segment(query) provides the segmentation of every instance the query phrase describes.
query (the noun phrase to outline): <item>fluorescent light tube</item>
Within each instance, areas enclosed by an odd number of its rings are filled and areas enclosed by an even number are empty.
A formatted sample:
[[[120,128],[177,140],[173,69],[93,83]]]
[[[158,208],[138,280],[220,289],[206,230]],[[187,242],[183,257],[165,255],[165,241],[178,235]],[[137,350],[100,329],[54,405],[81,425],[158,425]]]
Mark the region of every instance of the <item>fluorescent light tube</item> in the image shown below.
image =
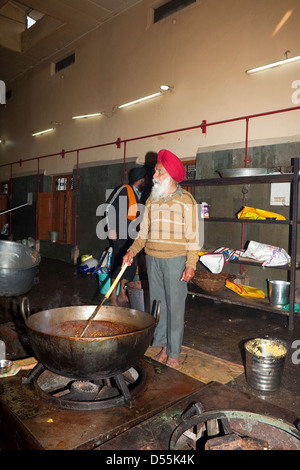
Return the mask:
[[[250,69],[245,71],[245,73],[249,74],[265,70],[271,68],[296,61],[300,59],[300,56],[296,56],[294,57],[285,59],[272,63],[262,66]]]
[[[72,119],[79,119],[92,117],[99,116],[103,113],[94,113],[92,114],[87,114],[83,115],[73,116]]]
[[[51,132],[52,130],[53,132],[54,128],[50,128],[39,132],[33,133],[32,136],[36,136]]]
[[[160,88],[161,90],[166,91],[170,91],[174,88],[172,86],[166,85],[161,85]]]
[[[142,102],[160,95],[162,94],[162,92],[158,92],[153,94],[152,94],[141,98],[124,104],[119,106],[118,105],[118,109],[120,109],[134,104]]]

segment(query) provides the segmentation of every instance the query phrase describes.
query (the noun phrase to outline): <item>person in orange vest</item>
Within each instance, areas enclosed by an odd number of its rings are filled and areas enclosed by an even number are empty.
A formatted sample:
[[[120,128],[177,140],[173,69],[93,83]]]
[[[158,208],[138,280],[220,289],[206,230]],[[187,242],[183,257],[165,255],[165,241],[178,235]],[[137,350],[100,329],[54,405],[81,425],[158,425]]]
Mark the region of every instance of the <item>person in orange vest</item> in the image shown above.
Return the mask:
[[[111,264],[112,265],[111,274],[112,283],[121,269],[123,257],[137,235],[138,226],[135,222],[141,211],[141,198],[146,176],[146,171],[144,167],[135,167],[129,173],[129,184],[122,185],[116,192],[110,202],[110,208],[108,211],[108,232],[113,248]],[[137,258],[134,263],[126,269],[120,281],[120,289],[117,297],[118,285],[111,294],[109,303],[113,306],[118,306],[129,307],[129,300],[126,291],[126,284],[134,279],[137,268]]]

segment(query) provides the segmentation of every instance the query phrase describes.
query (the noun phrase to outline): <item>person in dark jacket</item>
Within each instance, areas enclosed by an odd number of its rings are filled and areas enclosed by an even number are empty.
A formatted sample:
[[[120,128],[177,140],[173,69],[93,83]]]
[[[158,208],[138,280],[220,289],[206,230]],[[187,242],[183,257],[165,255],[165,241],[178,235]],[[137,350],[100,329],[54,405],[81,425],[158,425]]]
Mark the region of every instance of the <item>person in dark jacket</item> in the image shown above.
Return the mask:
[[[112,258],[112,268],[111,275],[112,283],[121,269],[123,257],[136,237],[138,228],[135,221],[139,214],[141,206],[141,202],[142,191],[146,176],[146,171],[144,167],[138,167],[132,169],[129,174],[129,184],[119,187],[110,202],[108,213],[108,220],[109,238],[111,241],[113,249]],[[120,289],[117,297],[118,285],[111,294],[110,299],[110,305],[115,306],[129,306],[126,290],[126,284],[134,279],[137,268],[137,258],[135,262],[127,268],[120,280]]]

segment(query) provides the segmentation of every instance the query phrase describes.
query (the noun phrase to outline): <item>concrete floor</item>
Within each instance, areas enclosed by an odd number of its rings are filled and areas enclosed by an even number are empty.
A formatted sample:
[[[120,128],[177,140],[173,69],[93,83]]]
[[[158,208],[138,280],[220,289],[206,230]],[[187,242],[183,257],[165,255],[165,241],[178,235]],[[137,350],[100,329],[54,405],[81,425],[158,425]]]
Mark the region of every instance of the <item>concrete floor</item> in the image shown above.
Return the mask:
[[[246,383],[245,374],[230,382],[229,386],[293,412],[296,421],[300,412],[300,378],[299,374],[300,366],[292,363],[292,354],[296,350],[291,348],[293,341],[300,340],[300,324],[298,318],[295,319],[295,327],[293,331],[289,331],[286,316],[242,307],[219,303],[188,295],[186,306],[185,329],[183,345],[187,346],[238,364],[243,364],[243,344],[247,339],[268,335],[285,341],[289,348],[281,388],[275,392],[264,393],[256,391]],[[93,275],[78,274],[75,266],[62,262],[43,258],[38,270],[37,281],[27,295],[32,313],[61,306],[74,305],[98,305],[103,298],[99,292],[98,281]],[[22,297],[14,298],[0,298],[0,325],[13,320],[22,326],[23,322],[19,310]]]
[[[187,302],[184,341],[185,345],[238,364],[244,364],[244,344],[248,339],[267,336],[271,338],[283,340],[288,349],[281,386],[277,392],[258,392],[248,385],[245,374],[240,376],[229,384],[231,387],[291,411],[295,414],[296,419],[300,414],[300,364],[293,364],[292,355],[297,350],[291,347],[294,341],[300,339],[300,328],[299,319],[295,318],[295,326],[293,331],[289,330],[287,324],[287,316],[238,306],[218,303],[205,299],[188,297]]]

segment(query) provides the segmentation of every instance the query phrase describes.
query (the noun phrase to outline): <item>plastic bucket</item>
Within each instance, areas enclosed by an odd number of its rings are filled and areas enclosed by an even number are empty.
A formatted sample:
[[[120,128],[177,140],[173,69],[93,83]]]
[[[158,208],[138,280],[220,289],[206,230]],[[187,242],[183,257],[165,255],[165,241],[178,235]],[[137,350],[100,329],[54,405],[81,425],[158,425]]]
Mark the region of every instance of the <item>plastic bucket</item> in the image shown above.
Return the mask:
[[[276,280],[274,281],[268,281],[269,293],[269,299],[271,304],[281,306],[285,305],[289,303],[290,286],[290,282]]]
[[[100,293],[104,295],[106,294],[111,286],[111,278],[109,273],[98,273],[98,278]],[[118,284],[117,292],[117,296],[118,295],[120,287],[120,284]]]
[[[98,273],[98,277],[100,293],[104,295],[107,293],[111,285],[111,279],[109,273]]]
[[[274,391],[280,388],[284,367],[287,352],[287,348],[280,342],[276,340],[259,338],[256,338],[245,342],[246,360],[246,378],[248,383],[257,390],[266,391]]]

